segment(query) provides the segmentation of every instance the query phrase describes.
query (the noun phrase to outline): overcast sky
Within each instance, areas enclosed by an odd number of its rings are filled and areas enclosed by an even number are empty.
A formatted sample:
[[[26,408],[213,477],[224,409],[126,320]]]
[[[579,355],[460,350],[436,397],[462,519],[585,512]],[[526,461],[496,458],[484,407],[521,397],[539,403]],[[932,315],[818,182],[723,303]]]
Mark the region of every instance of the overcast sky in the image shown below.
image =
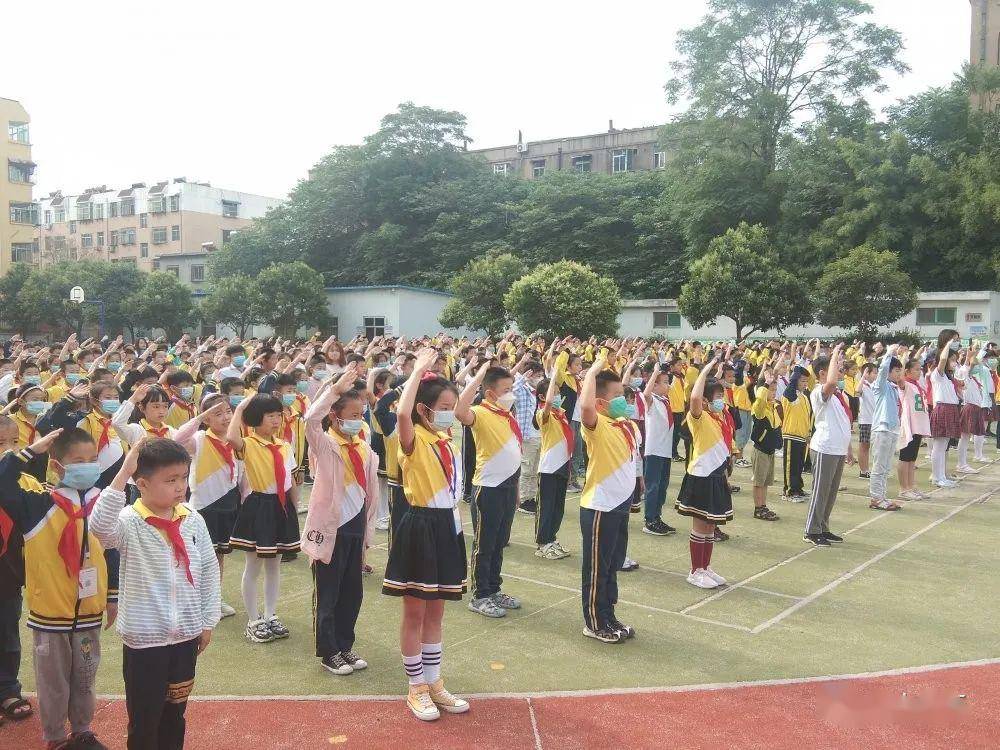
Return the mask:
[[[104,0],[96,4],[58,1],[41,5],[29,33],[4,35],[0,96],[19,99],[30,112],[39,194],[58,188],[71,193],[99,183],[112,186],[184,176],[243,191],[283,197],[320,157],[337,144],[356,143],[377,128],[379,119],[403,100],[465,113],[474,148],[514,143],[519,127],[527,140],[603,131],[611,118],[617,128],[662,123],[670,115],[662,95],[677,29],[694,25],[706,9],[702,0],[587,2],[556,0],[480,2],[370,0],[366,2],[186,0],[149,4]],[[911,74],[890,78],[890,95],[874,101],[877,106],[951,80],[969,54],[970,3],[965,0],[871,0],[877,20],[902,32]]]

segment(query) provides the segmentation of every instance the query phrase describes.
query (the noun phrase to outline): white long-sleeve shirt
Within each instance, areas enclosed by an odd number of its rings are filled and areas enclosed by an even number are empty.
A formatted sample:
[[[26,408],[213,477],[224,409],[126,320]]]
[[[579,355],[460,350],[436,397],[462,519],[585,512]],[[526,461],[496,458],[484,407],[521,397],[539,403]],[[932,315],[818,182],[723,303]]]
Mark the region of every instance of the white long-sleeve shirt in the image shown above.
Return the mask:
[[[188,509],[179,527],[188,553],[193,584],[188,581],[184,567],[175,560],[173,549],[159,530],[147,523],[134,506],[125,507],[125,494],[109,487],[103,490],[92,512],[90,528],[106,548],[117,548],[120,553],[119,608],[116,629],[125,644],[134,649],[157,647],[185,642],[200,636],[203,630],[214,629],[220,618],[220,573],[213,545],[204,521],[196,511]]]

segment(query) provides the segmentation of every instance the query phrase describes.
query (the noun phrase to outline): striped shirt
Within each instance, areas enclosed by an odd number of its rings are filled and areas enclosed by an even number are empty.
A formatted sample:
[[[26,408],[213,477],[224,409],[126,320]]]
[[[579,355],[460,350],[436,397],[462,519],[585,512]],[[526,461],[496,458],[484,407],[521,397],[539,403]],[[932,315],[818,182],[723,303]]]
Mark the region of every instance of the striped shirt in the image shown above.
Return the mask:
[[[183,517],[180,528],[190,561],[190,570],[194,585],[188,581],[184,567],[175,560],[172,548],[160,531],[147,523],[135,506],[125,507],[125,494],[109,487],[102,491],[91,516],[91,530],[106,548],[117,548],[120,553],[119,609],[116,628],[126,646],[137,649],[165,646],[188,641],[200,636],[203,630],[213,630],[220,618],[220,574],[215,552],[204,521],[198,513],[182,505],[174,511]]]

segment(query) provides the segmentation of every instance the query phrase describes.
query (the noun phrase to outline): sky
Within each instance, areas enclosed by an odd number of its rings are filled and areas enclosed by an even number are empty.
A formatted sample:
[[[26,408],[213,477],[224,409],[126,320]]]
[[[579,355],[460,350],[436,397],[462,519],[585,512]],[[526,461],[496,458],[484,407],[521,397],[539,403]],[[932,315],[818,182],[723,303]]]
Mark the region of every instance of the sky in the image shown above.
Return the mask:
[[[557,0],[488,2],[442,0],[349,2],[343,1],[176,0],[151,4],[106,0],[96,3],[49,0],[28,34],[4,34],[4,66],[0,70],[0,96],[20,100],[30,113],[38,196],[59,188],[70,194],[95,185],[121,186],[182,176],[227,188],[282,198],[335,145],[361,142],[402,100],[465,113],[473,149],[515,143],[519,128],[529,140],[602,132],[611,118],[617,128],[659,124],[671,117],[663,93],[677,30],[696,24],[707,10],[702,0],[592,2]],[[889,94],[871,99],[876,109],[934,85],[947,84],[969,56],[970,11],[968,0],[871,0],[875,20],[902,32],[910,74],[888,77]]]

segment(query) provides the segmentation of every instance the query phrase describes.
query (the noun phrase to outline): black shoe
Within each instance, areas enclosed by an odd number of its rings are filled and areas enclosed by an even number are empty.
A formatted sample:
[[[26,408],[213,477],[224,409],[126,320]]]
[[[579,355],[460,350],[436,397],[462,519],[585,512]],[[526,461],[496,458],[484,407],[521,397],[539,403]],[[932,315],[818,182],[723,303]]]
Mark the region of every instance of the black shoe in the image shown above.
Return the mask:
[[[642,509],[642,501],[630,504],[630,513],[635,514],[639,513]]]
[[[67,745],[63,746],[69,750],[108,750],[107,746],[100,742],[92,732],[87,731],[72,736]]]
[[[828,532],[823,532],[822,536],[829,542],[834,543],[841,543],[844,541],[842,537],[827,531]]]
[[[715,529],[713,542],[724,542],[730,540],[730,535],[722,531],[720,528],[716,527]]]
[[[536,499],[529,499],[520,503],[517,509],[518,512],[530,515],[535,515],[537,508],[537,503]]]
[[[583,632],[584,636],[596,639],[605,643],[614,644],[622,642],[623,638],[622,634],[618,631],[607,628],[601,628],[595,631],[585,626]]]
[[[635,629],[628,625],[625,625],[615,618],[613,618],[610,623],[610,628],[616,631],[621,635],[623,639],[630,639],[635,637]]]
[[[779,516],[766,506],[755,507],[753,517],[756,519],[768,521],[779,521]]]
[[[672,461],[679,462],[684,460],[682,456],[681,457],[679,453],[674,453],[671,458],[672,458]]]
[[[870,472],[859,472],[859,477],[865,479],[870,479]]]
[[[665,536],[675,531],[660,520],[646,521],[642,529],[643,533],[659,536]]]
[[[568,484],[568,489],[574,491],[581,491],[583,489],[578,480],[575,479]]]
[[[737,485],[729,485],[729,490],[731,494],[739,494],[741,491],[741,487]]]
[[[804,541],[811,542],[813,545],[821,547],[827,547],[831,546],[831,542],[822,534],[805,534],[803,537]]]

